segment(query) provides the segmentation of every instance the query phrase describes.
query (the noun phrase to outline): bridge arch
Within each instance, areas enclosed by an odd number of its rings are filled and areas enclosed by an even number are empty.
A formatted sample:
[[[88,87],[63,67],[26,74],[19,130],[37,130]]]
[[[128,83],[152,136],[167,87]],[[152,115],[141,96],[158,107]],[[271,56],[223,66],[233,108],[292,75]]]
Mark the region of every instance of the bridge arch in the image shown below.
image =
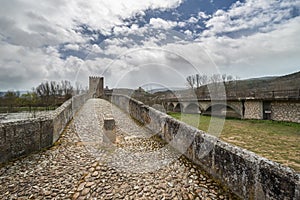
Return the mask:
[[[240,109],[236,108],[236,107],[229,104],[221,104],[215,103],[217,104],[212,104],[207,107],[203,113],[205,115],[210,115],[214,114],[216,116],[222,116],[238,118],[242,118],[242,115]]]
[[[172,103],[168,103],[167,106],[166,110],[169,111],[173,112],[174,110],[174,104]]]
[[[175,106],[173,111],[176,112],[181,112],[182,111],[184,107],[181,103],[177,103],[177,105]]]
[[[189,103],[191,104],[186,105],[184,109],[185,114],[186,113],[190,113],[195,114],[201,113],[201,107],[200,109],[199,104],[193,103]]]

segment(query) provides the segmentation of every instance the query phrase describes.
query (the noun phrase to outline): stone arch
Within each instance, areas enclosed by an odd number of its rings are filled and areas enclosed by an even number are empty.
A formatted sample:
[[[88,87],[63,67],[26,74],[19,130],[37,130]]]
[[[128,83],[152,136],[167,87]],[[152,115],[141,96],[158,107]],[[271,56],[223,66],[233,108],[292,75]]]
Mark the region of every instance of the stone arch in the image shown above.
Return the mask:
[[[242,118],[241,113],[238,109],[231,105],[227,104],[213,104],[209,106],[208,107],[204,112],[203,114],[206,115],[212,115],[212,112],[214,112],[214,115],[217,116],[222,116],[238,118]]]
[[[181,112],[183,108],[183,105],[181,103],[177,103],[177,105],[175,106],[173,111],[176,112]]]
[[[167,105],[167,109],[165,110],[173,112],[174,111],[174,107],[173,103],[168,103]]]
[[[192,103],[188,104],[184,109],[184,112],[187,113],[191,113],[196,114],[201,113],[200,109],[198,104],[194,103]]]

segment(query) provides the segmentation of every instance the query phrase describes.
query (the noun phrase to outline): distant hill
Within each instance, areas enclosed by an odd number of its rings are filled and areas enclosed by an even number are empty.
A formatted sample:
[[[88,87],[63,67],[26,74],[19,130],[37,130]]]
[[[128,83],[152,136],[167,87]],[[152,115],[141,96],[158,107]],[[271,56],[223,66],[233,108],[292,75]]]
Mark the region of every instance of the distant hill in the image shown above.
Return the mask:
[[[282,76],[261,77],[242,80],[238,80],[226,82],[224,84],[226,91],[227,96],[247,96],[250,94],[256,94],[260,93],[276,91],[299,90],[300,88],[300,71],[298,72]],[[190,89],[171,91],[162,91],[154,93],[154,96],[161,98],[186,97],[188,98],[190,97],[194,97],[195,93],[202,97],[209,94],[208,85],[204,85],[199,88],[195,89],[195,92]]]
[[[165,87],[167,88],[158,88],[150,90],[147,90],[147,92],[152,94],[161,92],[172,91],[176,91],[186,89],[182,87],[182,88],[175,87],[169,88]]]
[[[290,90],[299,89],[300,87],[300,72],[296,72],[296,73],[275,77],[264,77],[252,79],[249,79],[237,81],[237,86],[238,86],[237,90],[258,91],[273,91],[286,90]],[[235,86],[230,85],[232,86],[227,88],[227,89],[231,89]]]

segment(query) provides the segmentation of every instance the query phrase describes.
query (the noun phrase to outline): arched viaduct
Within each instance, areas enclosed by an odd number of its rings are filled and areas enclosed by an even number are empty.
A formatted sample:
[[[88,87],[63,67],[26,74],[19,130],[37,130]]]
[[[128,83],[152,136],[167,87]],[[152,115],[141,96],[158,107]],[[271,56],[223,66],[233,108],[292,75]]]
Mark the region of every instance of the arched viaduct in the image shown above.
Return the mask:
[[[162,103],[164,107],[167,112],[197,113],[198,114],[220,116],[234,117],[238,118],[247,119],[269,119],[279,121],[287,121],[296,122],[300,123],[300,98],[275,98],[271,99],[255,98],[246,98],[240,99],[236,98],[236,99],[219,100],[203,99],[198,100],[186,99],[163,99]]]
[[[244,106],[244,101],[229,101],[219,100],[215,101],[205,100],[183,100],[181,101],[170,101],[164,102],[164,106],[167,112],[175,112],[190,113],[194,113],[210,115],[212,114],[215,115],[226,115],[228,116],[242,118],[244,115],[244,110],[245,110]]]

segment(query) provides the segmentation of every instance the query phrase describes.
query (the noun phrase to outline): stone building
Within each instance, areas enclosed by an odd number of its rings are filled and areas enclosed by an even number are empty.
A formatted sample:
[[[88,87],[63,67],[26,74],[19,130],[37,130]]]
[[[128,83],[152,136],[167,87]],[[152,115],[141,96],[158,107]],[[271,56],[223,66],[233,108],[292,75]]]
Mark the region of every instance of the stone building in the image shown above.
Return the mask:
[[[103,97],[104,93],[104,78],[102,77],[91,77],[90,75],[89,80],[89,93],[90,97],[95,98],[99,98]]]

